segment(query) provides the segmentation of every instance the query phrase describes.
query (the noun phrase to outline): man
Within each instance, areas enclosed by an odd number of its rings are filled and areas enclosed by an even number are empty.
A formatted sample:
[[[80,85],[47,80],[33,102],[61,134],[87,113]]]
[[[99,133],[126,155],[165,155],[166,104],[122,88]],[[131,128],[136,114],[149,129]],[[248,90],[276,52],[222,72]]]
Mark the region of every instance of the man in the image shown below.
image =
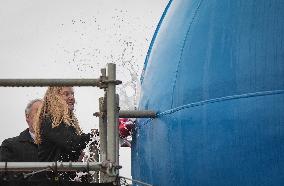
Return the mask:
[[[34,133],[33,124],[35,115],[40,106],[41,106],[42,102],[40,99],[36,99],[29,102],[25,110],[26,121],[28,125],[27,129],[20,133],[20,135],[12,138],[5,139],[2,143],[1,147],[0,148],[0,162],[33,162],[38,161],[38,151],[37,146],[34,142]]]

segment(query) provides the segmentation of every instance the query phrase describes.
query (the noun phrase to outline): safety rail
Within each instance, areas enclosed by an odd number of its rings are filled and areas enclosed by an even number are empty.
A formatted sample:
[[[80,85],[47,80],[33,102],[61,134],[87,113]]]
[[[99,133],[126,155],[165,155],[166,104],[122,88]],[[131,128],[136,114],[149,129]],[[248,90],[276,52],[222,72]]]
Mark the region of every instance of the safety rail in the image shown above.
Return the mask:
[[[102,169],[103,168],[107,169],[112,168],[109,164],[105,163],[104,166],[102,163],[92,162],[0,162],[0,171],[4,172],[7,171],[25,172],[30,171],[36,171],[41,170],[46,168],[50,168],[49,170],[47,169],[46,171],[50,171],[54,170],[67,172],[72,171],[82,171],[86,170],[93,171],[98,171]]]

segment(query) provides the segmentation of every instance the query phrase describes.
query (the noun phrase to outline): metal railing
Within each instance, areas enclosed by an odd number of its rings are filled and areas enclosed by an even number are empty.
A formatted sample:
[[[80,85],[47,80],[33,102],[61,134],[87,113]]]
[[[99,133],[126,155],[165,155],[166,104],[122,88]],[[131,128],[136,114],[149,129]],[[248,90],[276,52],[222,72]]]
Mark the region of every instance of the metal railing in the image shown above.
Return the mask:
[[[98,171],[103,167],[102,163],[92,162],[8,162],[0,162],[0,170],[3,171],[9,171],[24,172],[32,170],[35,171],[41,170],[46,168],[50,168],[49,170],[47,169],[47,171],[51,171],[56,169],[58,171],[82,171],[86,170],[93,171]],[[105,164],[105,168],[109,165]]]

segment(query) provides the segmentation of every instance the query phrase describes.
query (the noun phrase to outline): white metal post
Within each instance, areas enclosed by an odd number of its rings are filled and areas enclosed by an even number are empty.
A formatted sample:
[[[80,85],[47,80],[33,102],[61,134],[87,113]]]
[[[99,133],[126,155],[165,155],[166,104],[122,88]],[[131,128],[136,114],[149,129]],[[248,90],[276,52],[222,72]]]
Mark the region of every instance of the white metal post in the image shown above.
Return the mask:
[[[108,76],[107,97],[107,160],[114,163],[117,166],[116,162],[118,154],[117,149],[117,142],[118,132],[118,126],[116,117],[117,113],[116,102],[116,91],[115,86],[116,86],[115,82],[116,78],[116,65],[112,63],[110,63],[106,66],[108,66]],[[116,177],[110,177],[110,181],[115,181]]]

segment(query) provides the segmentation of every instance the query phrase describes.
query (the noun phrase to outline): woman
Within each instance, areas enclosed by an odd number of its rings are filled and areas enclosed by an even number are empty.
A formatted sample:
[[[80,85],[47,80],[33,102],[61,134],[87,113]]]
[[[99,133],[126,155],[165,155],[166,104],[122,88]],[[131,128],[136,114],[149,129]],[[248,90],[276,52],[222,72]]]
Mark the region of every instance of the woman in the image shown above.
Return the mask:
[[[35,143],[38,144],[39,156],[39,161],[44,162],[48,162],[61,161],[65,162],[72,161],[77,161],[80,155],[82,150],[86,147],[86,143],[90,140],[92,134],[83,134],[79,126],[78,121],[73,112],[75,100],[74,96],[74,92],[72,87],[49,87],[46,92],[43,100],[43,104],[39,111],[37,119],[34,126],[35,130]]]

